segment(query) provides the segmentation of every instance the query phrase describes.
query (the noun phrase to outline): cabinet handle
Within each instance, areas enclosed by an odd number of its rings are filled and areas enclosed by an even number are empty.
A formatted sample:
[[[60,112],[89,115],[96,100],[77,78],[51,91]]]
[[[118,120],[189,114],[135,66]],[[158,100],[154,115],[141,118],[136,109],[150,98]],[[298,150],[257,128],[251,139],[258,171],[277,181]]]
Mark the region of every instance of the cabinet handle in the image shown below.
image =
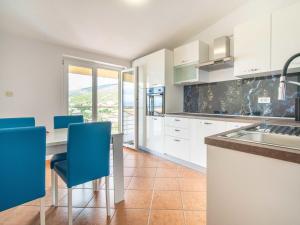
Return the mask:
[[[176,133],[177,132],[181,131],[179,129],[175,129]]]
[[[176,142],[180,142],[180,140],[176,139],[173,140]]]
[[[206,125],[212,125],[212,123],[206,122],[203,123]]]

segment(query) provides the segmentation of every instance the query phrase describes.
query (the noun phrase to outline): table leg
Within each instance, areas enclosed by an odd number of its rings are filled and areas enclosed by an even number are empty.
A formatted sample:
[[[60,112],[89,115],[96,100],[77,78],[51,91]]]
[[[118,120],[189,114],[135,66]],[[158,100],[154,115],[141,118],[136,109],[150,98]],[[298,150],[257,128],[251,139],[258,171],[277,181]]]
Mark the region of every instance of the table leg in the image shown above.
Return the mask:
[[[124,200],[124,180],[123,153],[123,134],[115,134],[117,135],[113,135],[113,141],[112,139],[113,145],[113,165],[114,183],[114,199],[115,203],[118,203]]]

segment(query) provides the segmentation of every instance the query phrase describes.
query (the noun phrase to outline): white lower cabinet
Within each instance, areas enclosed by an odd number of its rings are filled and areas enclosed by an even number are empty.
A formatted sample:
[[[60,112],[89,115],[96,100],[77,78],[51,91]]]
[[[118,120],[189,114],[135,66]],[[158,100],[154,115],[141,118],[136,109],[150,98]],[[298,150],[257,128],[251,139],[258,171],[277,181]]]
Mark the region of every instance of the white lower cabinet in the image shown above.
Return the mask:
[[[250,124],[244,123],[240,123],[220,121],[207,120],[197,119],[192,119],[172,117],[166,117],[165,124],[165,144],[166,154],[195,164],[203,167],[207,167],[207,147],[205,143],[205,137],[213,135],[234,129],[249,125]]]
[[[185,139],[177,137],[170,136],[166,136],[165,139],[165,144],[166,152],[167,154],[183,160],[188,161],[189,161],[190,158],[189,153],[189,147],[190,141],[187,139]]]
[[[150,150],[155,151],[160,153],[164,153],[165,152],[165,148],[164,143],[165,142],[164,135],[164,117],[151,116],[147,116],[146,119],[147,123],[146,140],[146,147]]]

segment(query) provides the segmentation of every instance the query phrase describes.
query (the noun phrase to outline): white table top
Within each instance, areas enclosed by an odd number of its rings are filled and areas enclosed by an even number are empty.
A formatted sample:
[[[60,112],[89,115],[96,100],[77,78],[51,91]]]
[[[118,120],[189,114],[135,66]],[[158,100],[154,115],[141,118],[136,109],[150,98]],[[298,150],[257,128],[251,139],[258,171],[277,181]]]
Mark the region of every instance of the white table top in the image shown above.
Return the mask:
[[[57,130],[50,131],[50,132],[46,134],[46,145],[47,147],[61,145],[66,145],[67,143],[68,129],[55,129]],[[114,137],[116,135],[122,134],[120,133],[115,133],[111,136]]]
[[[47,147],[57,145],[67,144],[67,141],[68,129],[55,129],[57,130],[50,131],[50,132],[46,134],[46,145]]]

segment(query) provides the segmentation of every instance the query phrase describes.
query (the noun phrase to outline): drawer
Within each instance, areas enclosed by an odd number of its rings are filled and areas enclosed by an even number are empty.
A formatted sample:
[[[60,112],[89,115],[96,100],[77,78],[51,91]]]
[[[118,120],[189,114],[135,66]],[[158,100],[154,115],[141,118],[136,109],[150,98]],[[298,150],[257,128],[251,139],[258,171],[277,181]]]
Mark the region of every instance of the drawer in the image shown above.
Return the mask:
[[[189,132],[190,134],[189,129],[180,128],[176,127],[171,127],[167,126],[169,127],[165,127],[165,133],[166,135],[180,138],[189,139],[190,137]]]
[[[190,159],[190,154],[189,150],[190,146],[190,141],[185,139],[174,137],[169,136],[165,136],[166,138],[165,143],[166,153],[170,155],[171,156],[187,161],[191,160]]]
[[[177,117],[166,117],[165,120],[165,125],[168,126],[180,128],[186,128],[186,130],[189,126],[189,123],[190,119]]]

